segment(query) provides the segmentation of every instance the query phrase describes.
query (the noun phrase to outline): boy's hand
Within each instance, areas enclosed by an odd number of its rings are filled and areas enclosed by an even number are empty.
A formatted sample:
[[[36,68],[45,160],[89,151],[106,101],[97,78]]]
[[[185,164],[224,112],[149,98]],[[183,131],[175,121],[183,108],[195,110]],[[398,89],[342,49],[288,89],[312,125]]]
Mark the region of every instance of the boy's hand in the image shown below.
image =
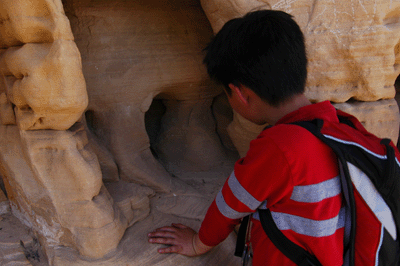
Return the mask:
[[[204,254],[212,248],[203,244],[198,237],[197,233],[192,229],[182,224],[172,224],[172,226],[167,226],[159,228],[152,232],[148,234],[150,244],[151,243],[166,244],[171,246],[164,248],[158,250],[159,253],[176,253],[188,256],[194,256]]]

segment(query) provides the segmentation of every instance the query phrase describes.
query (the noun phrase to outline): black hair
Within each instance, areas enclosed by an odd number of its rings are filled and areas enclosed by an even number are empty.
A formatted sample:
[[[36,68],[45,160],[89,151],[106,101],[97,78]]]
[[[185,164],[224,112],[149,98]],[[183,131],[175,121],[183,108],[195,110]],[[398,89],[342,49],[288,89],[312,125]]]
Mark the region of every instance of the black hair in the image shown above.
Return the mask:
[[[237,86],[243,85],[254,91],[257,95],[273,106],[277,106],[293,96],[304,92],[307,75],[307,59],[303,33],[297,23],[293,20],[292,16],[282,11],[270,10],[259,10],[247,14],[243,17],[229,20],[215,36],[205,49],[206,53],[204,60],[209,76],[213,79],[223,84],[228,93],[232,93],[227,85],[231,83]]]

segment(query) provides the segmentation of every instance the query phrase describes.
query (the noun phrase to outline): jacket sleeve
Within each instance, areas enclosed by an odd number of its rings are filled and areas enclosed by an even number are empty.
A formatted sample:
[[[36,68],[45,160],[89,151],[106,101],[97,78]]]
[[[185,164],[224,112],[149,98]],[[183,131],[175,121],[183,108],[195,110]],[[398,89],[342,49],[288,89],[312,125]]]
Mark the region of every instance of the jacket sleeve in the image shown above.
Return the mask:
[[[234,170],[217,195],[210,207],[201,226],[199,233],[200,240],[205,244],[211,246],[215,246],[224,240],[232,231],[242,218],[254,212],[261,204],[274,203],[280,200],[286,195],[291,194],[291,178],[290,169],[284,154],[270,138],[261,136],[251,142],[249,151],[245,157],[237,161],[235,165]]]

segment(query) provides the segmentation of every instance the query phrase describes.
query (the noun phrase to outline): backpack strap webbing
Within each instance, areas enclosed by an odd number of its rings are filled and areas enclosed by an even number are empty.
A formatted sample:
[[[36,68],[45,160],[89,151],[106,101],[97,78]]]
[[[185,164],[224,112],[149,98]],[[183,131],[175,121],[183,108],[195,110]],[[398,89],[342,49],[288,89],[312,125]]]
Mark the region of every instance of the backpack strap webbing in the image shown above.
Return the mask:
[[[386,182],[382,184],[383,185],[377,189],[382,192],[386,195],[390,195],[392,194],[395,187],[395,178],[396,180],[395,166],[396,162],[395,161],[395,153],[394,149],[390,145],[390,141],[392,140],[384,138],[386,139],[382,139],[380,143],[386,147],[388,164],[386,168],[386,172],[385,175],[387,178]]]
[[[317,119],[312,121],[305,121],[293,123],[306,129],[315,136],[331,148],[337,156],[339,163],[341,175],[341,185],[347,207],[346,216],[346,225],[349,221],[351,224],[345,226],[344,247],[344,265],[354,265],[355,241],[355,227],[356,223],[355,208],[355,201],[349,171],[345,157],[342,151],[335,141],[327,138],[321,133],[321,131],[323,124],[323,120]],[[304,249],[291,241],[278,229],[272,217],[270,210],[264,210],[258,209],[261,223],[265,232],[273,244],[288,258],[298,265],[304,266],[321,265],[317,258],[313,256]],[[351,121],[343,121],[344,117],[340,122],[350,126],[352,125]]]
[[[243,218],[240,225],[237,236],[236,246],[234,255],[238,257],[242,257],[245,247],[247,228],[248,230],[248,225],[250,217],[250,215],[248,215]]]
[[[351,223],[349,231],[345,237],[344,250],[344,265],[354,265],[355,241],[355,227],[356,223],[355,208],[355,203],[349,171],[345,157],[336,142],[325,137],[321,132],[323,124],[323,120],[318,119],[311,121],[306,121],[291,123],[303,127],[331,148],[335,153],[337,155],[342,174],[341,180],[343,193],[345,194],[345,199],[349,209]],[[320,266],[322,265],[317,258],[313,256],[304,249],[291,241],[278,229],[272,217],[272,215],[269,209],[258,209],[260,219],[263,229],[273,244],[288,258],[298,265],[303,266]],[[338,116],[340,123],[343,123],[355,128],[351,121],[345,117]],[[243,243],[243,247],[245,241],[238,237],[235,255],[240,256],[238,251],[243,250],[238,247],[239,243]],[[246,226],[241,225],[242,228],[246,228]]]
[[[295,263],[300,266],[322,266],[322,265],[317,258],[313,256],[304,249],[291,241],[280,231],[273,220],[271,213],[269,209],[259,209],[258,211],[261,223],[264,230],[267,235],[271,241],[284,255]]]
[[[333,150],[337,157],[339,162],[341,181],[342,192],[344,196],[346,204],[346,216],[348,216],[346,223],[350,222],[350,226],[345,226],[344,251],[344,265],[354,265],[355,253],[355,242],[356,220],[356,211],[355,202],[352,183],[346,159],[342,151],[338,145],[335,141],[324,136],[321,132],[323,125],[324,121],[320,119],[316,119],[311,121],[304,121],[292,123],[306,129],[315,136],[327,145]],[[354,128],[351,121],[344,117],[338,116],[340,122],[350,126]]]

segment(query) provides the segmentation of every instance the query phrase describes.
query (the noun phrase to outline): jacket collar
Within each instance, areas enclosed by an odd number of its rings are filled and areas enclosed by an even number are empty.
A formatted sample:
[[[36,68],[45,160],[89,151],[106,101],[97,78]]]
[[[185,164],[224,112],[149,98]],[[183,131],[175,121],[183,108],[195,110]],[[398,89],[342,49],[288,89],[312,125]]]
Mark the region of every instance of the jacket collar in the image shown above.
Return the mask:
[[[275,125],[282,124],[286,124],[301,121],[310,121],[316,119],[321,119],[325,121],[335,122],[339,122],[336,111],[335,107],[328,101],[324,101],[322,102],[313,104],[302,107],[297,110],[290,113],[280,119]]]

